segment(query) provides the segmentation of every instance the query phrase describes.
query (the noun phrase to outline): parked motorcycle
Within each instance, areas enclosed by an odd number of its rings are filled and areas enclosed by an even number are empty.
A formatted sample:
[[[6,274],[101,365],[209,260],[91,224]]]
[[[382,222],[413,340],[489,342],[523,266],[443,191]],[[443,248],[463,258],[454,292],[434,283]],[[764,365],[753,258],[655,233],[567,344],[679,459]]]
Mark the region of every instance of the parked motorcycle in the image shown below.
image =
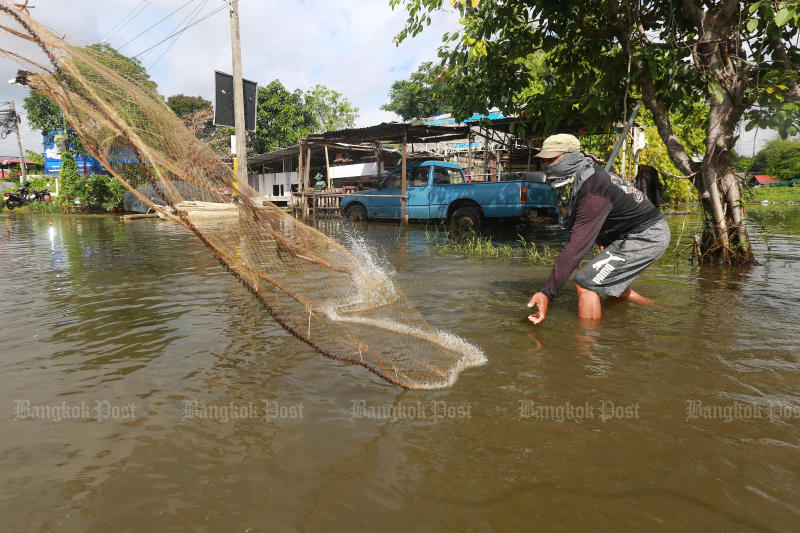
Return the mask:
[[[48,188],[46,188],[39,190],[30,191],[30,182],[26,182],[17,192],[7,192],[3,193],[3,198],[5,206],[10,210],[33,201],[42,201],[51,202],[51,195]]]
[[[51,202],[51,195],[48,188],[45,188],[40,190],[33,190],[33,200],[40,201]]]
[[[19,207],[31,200],[32,194],[29,192],[30,182],[26,182],[17,192],[4,192],[3,195],[5,205],[9,210],[13,210],[14,208]]]

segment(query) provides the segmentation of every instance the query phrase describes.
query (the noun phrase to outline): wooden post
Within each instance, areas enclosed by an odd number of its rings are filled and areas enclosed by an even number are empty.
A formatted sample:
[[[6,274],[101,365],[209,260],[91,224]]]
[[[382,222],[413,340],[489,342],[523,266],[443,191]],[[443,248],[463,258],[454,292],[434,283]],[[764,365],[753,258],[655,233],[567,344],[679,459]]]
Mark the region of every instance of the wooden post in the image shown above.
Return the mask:
[[[403,138],[401,169],[401,222],[404,226],[408,224],[408,219],[406,211],[407,173],[407,133],[404,127]]]
[[[307,187],[311,187],[310,180],[311,153],[311,149],[312,148],[308,147],[306,153],[305,177],[305,182]]]
[[[376,177],[380,180],[380,146],[376,145],[375,151],[376,163],[376,168],[375,173]]]
[[[303,189],[303,182],[302,184],[303,178],[303,144],[299,142],[298,166],[298,185],[301,193]]]
[[[303,145],[301,141],[298,145],[299,149],[298,158],[298,168],[297,172],[298,186],[298,192],[300,200],[301,206],[298,206],[298,211],[300,211],[299,207],[301,207],[304,201],[304,189],[302,181],[303,181]],[[295,208],[293,202],[292,212]],[[304,214],[304,208],[301,212]]]
[[[501,154],[499,149],[495,151],[496,168],[497,180],[498,181],[500,181],[502,172]]]
[[[480,131],[483,136],[484,148],[484,172],[486,175],[486,181],[493,181],[491,174],[489,170],[488,157],[489,152],[488,149],[488,140],[484,132],[483,127],[481,127]]]
[[[471,129],[468,135],[468,173],[472,181],[476,181],[473,175],[472,160],[472,145],[473,135]]]
[[[329,158],[328,146],[326,145],[324,149],[325,153],[326,164],[326,168],[327,186],[329,190],[331,187],[331,174]]]

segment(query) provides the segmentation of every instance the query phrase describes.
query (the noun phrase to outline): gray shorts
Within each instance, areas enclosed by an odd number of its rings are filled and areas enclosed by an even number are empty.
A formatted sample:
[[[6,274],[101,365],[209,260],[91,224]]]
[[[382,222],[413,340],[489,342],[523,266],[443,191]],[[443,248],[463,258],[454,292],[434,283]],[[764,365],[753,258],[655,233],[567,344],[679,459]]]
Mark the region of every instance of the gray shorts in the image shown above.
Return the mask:
[[[670,241],[670,231],[666,220],[662,219],[642,232],[631,234],[625,238],[614,241],[588,263],[577,272],[574,279],[577,284],[584,288],[600,294],[617,297],[621,295],[632,283],[639,274],[661,256],[668,246]]]

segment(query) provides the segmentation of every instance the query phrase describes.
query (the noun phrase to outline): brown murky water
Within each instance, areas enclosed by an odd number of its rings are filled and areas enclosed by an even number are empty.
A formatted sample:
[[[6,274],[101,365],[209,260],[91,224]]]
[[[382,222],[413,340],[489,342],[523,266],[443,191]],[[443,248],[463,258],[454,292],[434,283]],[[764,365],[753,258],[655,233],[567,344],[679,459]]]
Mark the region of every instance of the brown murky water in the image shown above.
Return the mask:
[[[509,529],[783,531],[797,529],[800,519],[800,338],[797,318],[800,307],[800,210],[792,207],[770,222],[768,240],[759,240],[759,253],[773,258],[747,272],[692,267],[667,256],[645,273],[633,287],[663,303],[658,309],[621,305],[607,309],[600,328],[585,328],[576,320],[574,292],[565,289],[541,327],[527,324],[525,303],[546,277],[550,268],[513,261],[436,255],[427,248],[423,227],[412,227],[405,236],[393,225],[371,225],[365,237],[393,271],[393,278],[435,327],[451,331],[482,347],[490,362],[464,373],[453,388],[440,391],[401,391],[361,369],[323,358],[279,328],[244,289],[187,232],[157,220],[123,224],[114,217],[0,215],[0,373],[0,530],[5,531],[162,531],[505,530]],[[675,237],[683,217],[670,220]]]

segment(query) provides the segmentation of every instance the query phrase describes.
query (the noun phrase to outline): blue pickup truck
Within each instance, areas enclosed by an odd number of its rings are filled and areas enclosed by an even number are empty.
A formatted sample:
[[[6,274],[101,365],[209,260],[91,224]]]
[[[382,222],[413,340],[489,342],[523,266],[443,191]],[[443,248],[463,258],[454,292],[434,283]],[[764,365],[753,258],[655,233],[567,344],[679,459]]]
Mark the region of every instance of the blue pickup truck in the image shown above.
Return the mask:
[[[555,189],[541,177],[497,182],[466,182],[464,171],[458,164],[433,160],[408,164],[407,177],[407,196],[406,211],[409,219],[426,220],[445,220],[453,231],[479,230],[487,219],[518,219],[532,215],[544,215],[558,218],[559,200]],[[400,219],[401,202],[400,171],[396,169],[383,178],[376,189],[360,191],[346,196],[341,203],[342,214],[347,220],[362,221],[377,219]]]

